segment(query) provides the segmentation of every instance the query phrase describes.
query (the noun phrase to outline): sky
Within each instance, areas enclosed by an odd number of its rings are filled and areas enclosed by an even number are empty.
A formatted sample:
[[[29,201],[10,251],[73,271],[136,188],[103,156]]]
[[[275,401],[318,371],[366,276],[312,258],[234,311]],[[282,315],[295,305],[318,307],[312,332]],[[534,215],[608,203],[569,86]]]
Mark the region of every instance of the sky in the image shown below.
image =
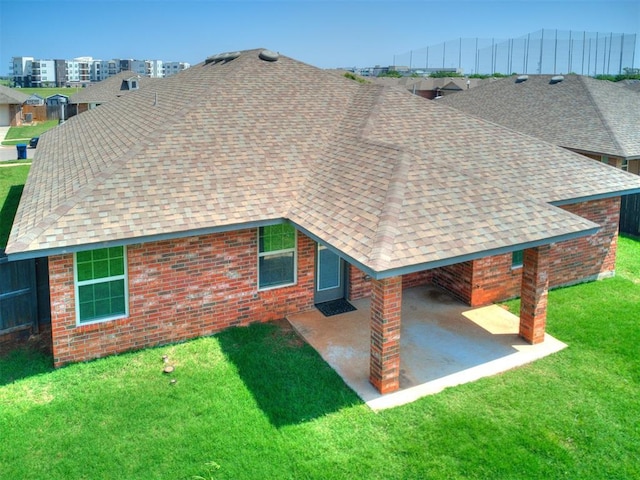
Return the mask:
[[[640,34],[640,1],[604,0],[545,0],[406,1],[371,0],[351,1],[300,0],[291,1],[141,0],[124,1],[113,0],[0,0],[0,75],[7,75],[12,56],[30,56],[43,59],[86,57],[105,60],[114,58],[157,59],[165,61],[184,61],[195,64],[216,53],[255,48],[267,48],[321,68],[358,67],[393,64],[397,55],[458,38],[515,38],[543,29]],[[634,67],[640,66],[640,38],[637,39]]]

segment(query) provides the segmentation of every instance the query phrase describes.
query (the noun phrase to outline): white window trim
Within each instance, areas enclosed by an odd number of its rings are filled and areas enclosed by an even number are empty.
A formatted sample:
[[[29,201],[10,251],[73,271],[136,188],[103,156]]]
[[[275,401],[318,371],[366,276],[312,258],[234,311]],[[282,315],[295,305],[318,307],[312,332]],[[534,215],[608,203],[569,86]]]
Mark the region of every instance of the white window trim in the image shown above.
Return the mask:
[[[127,250],[126,246],[122,246],[123,250],[124,274],[97,279],[81,281],[78,281],[77,276],[77,254],[74,252],[74,263],[73,267],[74,279],[75,311],[77,327],[105,322],[128,317],[129,313],[128,271]],[[101,283],[122,279],[124,280],[125,313],[83,322],[80,321],[79,288],[80,286]]]
[[[298,256],[297,245],[297,239],[298,231],[294,228],[295,235],[294,242],[294,247],[292,248],[268,252],[260,252],[260,227],[257,228],[257,248],[258,252],[257,261],[257,279],[258,291],[265,291],[292,286],[297,284],[297,260]],[[260,287],[260,258],[285,253],[289,253],[294,252],[293,278],[293,282],[265,287]]]

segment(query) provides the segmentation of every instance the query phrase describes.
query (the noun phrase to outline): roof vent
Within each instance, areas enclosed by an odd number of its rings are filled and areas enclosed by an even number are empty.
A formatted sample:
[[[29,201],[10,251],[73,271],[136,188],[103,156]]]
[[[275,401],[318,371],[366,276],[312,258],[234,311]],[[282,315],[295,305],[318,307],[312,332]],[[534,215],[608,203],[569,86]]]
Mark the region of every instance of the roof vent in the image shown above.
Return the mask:
[[[529,77],[528,75],[521,75],[516,78],[515,83],[521,83],[527,81]]]
[[[221,61],[227,62],[232,60],[240,56],[242,52],[236,51],[238,52],[229,52],[217,54],[209,57],[205,60],[205,64],[223,62]]]
[[[549,84],[554,84],[562,82],[564,80],[564,76],[560,75],[559,75],[551,77]]]
[[[277,61],[279,57],[279,53],[269,50],[262,50],[259,54],[259,58],[265,61],[272,62],[273,62]]]

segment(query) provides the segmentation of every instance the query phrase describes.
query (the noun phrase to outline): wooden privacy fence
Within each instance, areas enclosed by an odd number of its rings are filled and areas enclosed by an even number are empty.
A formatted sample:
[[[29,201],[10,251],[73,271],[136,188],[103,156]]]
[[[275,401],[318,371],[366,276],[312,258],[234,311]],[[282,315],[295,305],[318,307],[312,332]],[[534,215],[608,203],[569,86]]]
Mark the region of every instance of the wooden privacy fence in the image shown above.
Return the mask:
[[[622,196],[621,203],[620,224],[619,226],[620,232],[636,236],[640,236],[640,194],[636,194],[632,195]]]
[[[37,302],[37,290],[34,260],[8,262],[4,257],[0,262],[0,334],[31,326],[36,332],[38,327]]]
[[[16,332],[27,331],[32,334],[38,333],[44,325],[48,326],[50,322],[50,313],[48,275],[48,263],[46,258],[33,259],[9,262],[0,249],[0,346],[7,341],[11,343],[12,335]]]
[[[23,121],[26,122],[28,121],[33,122],[43,122],[48,119],[47,114],[47,107],[44,105],[22,105],[22,111]]]

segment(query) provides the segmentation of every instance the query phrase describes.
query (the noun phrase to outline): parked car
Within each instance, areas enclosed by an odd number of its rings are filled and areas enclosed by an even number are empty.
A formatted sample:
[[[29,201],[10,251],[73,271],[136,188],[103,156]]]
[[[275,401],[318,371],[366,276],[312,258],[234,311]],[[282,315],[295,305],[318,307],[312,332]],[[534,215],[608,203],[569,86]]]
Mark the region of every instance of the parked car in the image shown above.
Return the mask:
[[[29,147],[32,148],[36,148],[39,140],[39,137],[34,137],[30,139],[29,143]]]

